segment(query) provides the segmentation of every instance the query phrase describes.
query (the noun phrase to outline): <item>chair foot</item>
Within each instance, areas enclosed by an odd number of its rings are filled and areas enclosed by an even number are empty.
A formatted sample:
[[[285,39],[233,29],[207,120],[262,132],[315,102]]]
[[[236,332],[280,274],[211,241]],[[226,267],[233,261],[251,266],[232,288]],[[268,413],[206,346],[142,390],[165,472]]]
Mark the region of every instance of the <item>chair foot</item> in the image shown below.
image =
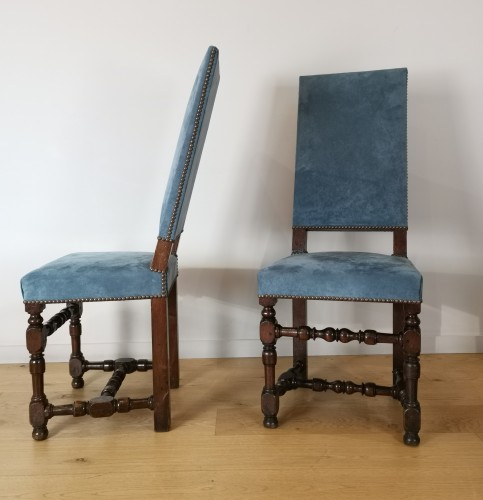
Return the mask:
[[[279,408],[279,396],[273,391],[263,390],[261,400],[261,405],[262,411],[264,415],[263,425],[267,428],[278,428],[278,420],[277,416]]]
[[[406,432],[404,435],[403,440],[404,444],[408,446],[418,446],[420,442],[420,439],[418,433],[410,432]]]
[[[82,377],[74,377],[76,378],[72,378],[71,386],[75,389],[79,389],[84,387],[84,381]]]
[[[265,416],[263,422],[264,427],[272,429],[274,429],[278,427],[278,418],[275,416]]]
[[[48,435],[48,430],[46,425],[42,425],[44,426],[34,427],[32,433],[32,438],[37,441],[42,441],[47,439]]]
[[[171,423],[170,418],[160,419],[156,419],[155,417],[154,424],[154,428],[155,432],[169,432],[171,427]]]
[[[169,387],[168,392],[159,400],[161,401],[156,402],[156,398],[153,398],[154,422],[154,428],[155,432],[168,432],[171,427],[171,419],[170,402]]]

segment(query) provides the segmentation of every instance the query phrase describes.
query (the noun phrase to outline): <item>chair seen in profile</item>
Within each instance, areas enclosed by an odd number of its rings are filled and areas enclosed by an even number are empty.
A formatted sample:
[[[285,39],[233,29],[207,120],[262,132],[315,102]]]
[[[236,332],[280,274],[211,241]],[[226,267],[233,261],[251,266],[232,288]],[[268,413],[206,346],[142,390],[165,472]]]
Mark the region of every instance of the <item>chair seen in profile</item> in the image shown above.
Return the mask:
[[[419,445],[420,415],[418,392],[420,341],[419,315],[422,299],[422,276],[407,257],[407,69],[390,69],[385,70],[300,77],[293,215],[292,254],[260,270],[258,276],[259,303],[263,308],[260,326],[265,382],[261,398],[265,427],[272,428],[278,427],[279,398],[288,391],[299,388],[369,396],[384,395],[399,400],[403,408],[404,444]],[[308,378],[307,342],[310,338],[346,343],[352,341],[372,345],[383,343],[392,345],[393,355],[392,385],[358,384],[348,381]],[[307,300],[373,302],[393,304],[393,330],[386,334],[370,330],[354,332],[346,328],[314,328],[307,326]],[[393,233],[393,255],[352,251],[307,252],[307,236],[309,231],[389,231]],[[276,344],[280,337],[293,338],[293,367],[275,379],[275,371],[277,359]],[[292,299],[292,325],[287,327],[277,323],[274,307],[278,299]]]
[[[32,436],[36,441],[48,438],[47,422],[53,417],[62,415],[104,417],[137,409],[153,409],[155,431],[168,431],[170,427],[170,388],[179,387],[177,307],[177,283],[178,265],[176,252],[183,227],[211,115],[219,80],[218,48],[209,47],[199,69],[188,103],[177,145],[162,206],[157,244],[154,252],[109,252],[73,253],[51,262],[25,275],[21,281],[25,309],[29,316],[26,338],[29,353],[33,392],[30,404],[30,422],[33,428]],[[151,300],[152,348],[152,360],[127,358],[99,361],[88,361],[81,351],[81,318],[84,302],[121,301],[140,299]],[[72,350],[69,365],[73,388],[83,388],[83,374],[89,370],[101,370],[113,373],[100,395],[87,401],[76,401],[71,404],[54,405],[49,402],[44,392],[45,350],[48,337],[69,320]],[[153,380],[152,394],[144,398],[115,397],[126,375],[134,372],[152,370]],[[46,304],[65,303],[65,307],[45,323],[41,315]]]

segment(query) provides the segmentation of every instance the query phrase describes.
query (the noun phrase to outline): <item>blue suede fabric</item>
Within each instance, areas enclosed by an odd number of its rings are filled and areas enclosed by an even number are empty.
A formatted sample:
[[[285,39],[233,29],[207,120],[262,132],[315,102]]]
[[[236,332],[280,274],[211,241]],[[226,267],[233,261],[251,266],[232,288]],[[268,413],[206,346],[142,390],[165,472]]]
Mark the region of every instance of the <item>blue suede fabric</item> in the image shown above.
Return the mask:
[[[403,68],[375,71],[300,77],[293,220],[294,227],[407,227],[407,70]]]
[[[75,253],[67,255],[49,263],[29,273],[22,278],[21,283],[23,298],[25,302],[41,302],[92,301],[134,299],[158,297],[166,296],[177,276],[177,259],[175,255],[170,255],[167,272],[159,273],[150,270],[150,264],[153,254],[148,252],[94,252],[90,253]]]
[[[280,260],[260,270],[258,274],[258,296],[283,297],[287,298],[300,297],[341,300],[361,300],[391,302],[420,302],[422,298],[422,276],[407,258],[373,253],[355,252],[321,252],[295,254]]]
[[[159,232],[159,238],[167,240],[174,240],[182,232],[190,199],[210,119],[219,81],[219,73],[218,50],[214,47],[209,47],[198,72],[187,107],[172,164],[161,212]]]

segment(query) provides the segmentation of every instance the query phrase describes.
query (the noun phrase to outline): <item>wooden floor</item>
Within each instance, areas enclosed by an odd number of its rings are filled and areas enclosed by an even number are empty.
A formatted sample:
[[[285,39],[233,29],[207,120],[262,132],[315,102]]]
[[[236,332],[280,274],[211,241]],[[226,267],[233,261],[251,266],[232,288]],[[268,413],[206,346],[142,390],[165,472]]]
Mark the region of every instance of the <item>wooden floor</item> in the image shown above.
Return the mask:
[[[104,419],[57,417],[49,422],[50,438],[43,442],[33,442],[27,416],[27,405],[30,395],[29,365],[0,365],[0,391],[3,403],[0,421],[0,498],[8,498],[205,499],[289,499],[483,499],[483,355],[423,355],[420,399],[423,409],[421,444],[417,449],[402,445],[402,413],[400,405],[392,399],[315,393],[300,389],[281,398],[280,427],[275,430],[263,429],[258,398],[263,384],[261,361],[255,359],[182,360],[182,387],[172,392],[173,425],[170,433],[153,433],[151,411],[141,410]],[[312,357],[311,375],[321,377],[390,383],[390,360],[387,356]],[[75,392],[71,389],[65,363],[48,365],[46,392],[51,401],[60,404],[97,395],[107,379],[105,372],[86,373],[86,387]],[[149,374],[137,373],[127,378],[119,396],[143,397],[149,393]],[[286,368],[290,360],[281,358],[279,365]]]

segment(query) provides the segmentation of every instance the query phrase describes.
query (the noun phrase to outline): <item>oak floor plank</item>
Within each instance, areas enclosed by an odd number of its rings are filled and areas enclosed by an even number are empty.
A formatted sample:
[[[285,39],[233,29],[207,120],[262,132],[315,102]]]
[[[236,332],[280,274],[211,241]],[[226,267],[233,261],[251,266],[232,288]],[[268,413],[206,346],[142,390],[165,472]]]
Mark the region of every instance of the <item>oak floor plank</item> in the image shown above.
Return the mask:
[[[415,449],[402,445],[402,412],[400,404],[392,399],[294,391],[281,398],[280,428],[272,430],[263,428],[259,400],[264,377],[260,359],[181,360],[181,388],[172,392],[173,427],[169,433],[153,433],[152,412],[144,410],[103,419],[56,417],[49,422],[50,438],[42,443],[31,440],[27,412],[30,389],[29,365],[0,365],[0,395],[2,399],[0,422],[0,498],[90,498],[283,499],[287,498],[374,499],[483,499],[483,354],[457,355],[423,355],[420,398],[423,410],[421,445]],[[386,356],[328,356],[311,359],[311,371],[314,376],[378,382],[390,373],[390,358]],[[66,363],[47,365],[46,392],[52,403],[65,403],[98,395],[109,374],[93,372],[86,374],[86,387],[77,391],[71,389]],[[137,373],[128,376],[119,394],[139,398],[149,394],[151,374]],[[281,358],[279,364],[281,370],[290,365],[290,359]]]

